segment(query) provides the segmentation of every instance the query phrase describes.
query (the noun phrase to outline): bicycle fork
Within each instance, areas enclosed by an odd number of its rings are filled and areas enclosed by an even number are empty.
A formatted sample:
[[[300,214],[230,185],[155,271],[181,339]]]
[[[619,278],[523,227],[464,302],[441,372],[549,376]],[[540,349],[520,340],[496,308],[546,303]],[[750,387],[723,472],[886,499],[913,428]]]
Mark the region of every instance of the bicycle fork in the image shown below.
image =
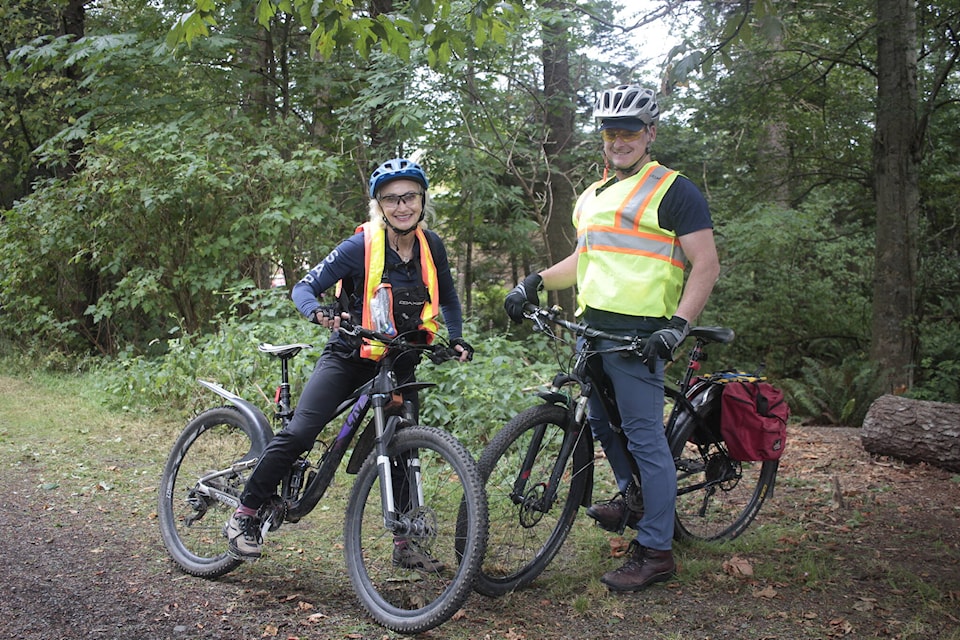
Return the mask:
[[[374,394],[373,401],[375,436],[375,451],[383,514],[384,527],[395,535],[421,537],[430,534],[429,528],[422,516],[423,507],[425,502],[422,482],[420,458],[415,452],[407,452],[396,458],[396,463],[403,468],[395,473],[394,466],[388,453],[388,445],[393,439],[399,427],[404,423],[413,424],[412,405],[408,402],[404,403],[404,415],[387,415],[387,407],[397,400],[387,394]],[[404,503],[398,510],[398,499]],[[398,487],[401,495],[397,496]],[[402,472],[402,480],[398,477]]]
[[[533,432],[520,472],[515,481],[510,496],[513,503],[523,507],[523,512],[529,515],[531,512],[546,513],[551,509],[555,501],[567,460],[572,456],[578,442],[583,435],[586,422],[586,396],[579,396],[573,408],[571,424],[565,429],[559,452],[547,483],[528,488],[527,484],[534,464],[539,455],[547,427],[546,423],[537,425]],[[533,525],[536,521],[530,520],[529,525]]]

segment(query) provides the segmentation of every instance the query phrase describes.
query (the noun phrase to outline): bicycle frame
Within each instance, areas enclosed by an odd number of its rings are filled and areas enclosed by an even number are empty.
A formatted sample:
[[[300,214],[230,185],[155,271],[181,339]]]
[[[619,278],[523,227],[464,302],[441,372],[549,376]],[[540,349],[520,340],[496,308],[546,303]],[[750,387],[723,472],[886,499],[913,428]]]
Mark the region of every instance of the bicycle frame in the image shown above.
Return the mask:
[[[546,514],[555,502],[560,479],[567,461],[582,438],[589,437],[591,452],[593,448],[592,434],[588,431],[587,402],[596,391],[605,410],[612,428],[627,448],[626,434],[622,431],[620,414],[611,388],[603,382],[604,375],[596,360],[600,353],[591,348],[595,339],[605,339],[618,342],[622,345],[603,352],[626,351],[636,353],[641,351],[643,342],[636,338],[611,334],[559,318],[557,309],[547,310],[538,309],[529,315],[537,328],[558,340],[546,324],[546,319],[563,327],[585,339],[585,343],[577,348],[570,372],[561,371],[556,374],[549,390],[538,394],[547,403],[566,405],[572,412],[572,423],[576,428],[566,430],[549,482],[544,493],[532,504],[525,505]],[[695,338],[684,373],[676,387],[665,386],[665,394],[673,400],[673,406],[663,428],[669,436],[681,415],[689,415],[695,422],[698,431],[704,428],[694,401],[702,402],[704,398],[699,387],[691,383],[705,356],[704,347],[710,341],[729,342],[733,337],[732,331],[698,327],[691,330],[691,336]],[[526,500],[528,472],[539,449],[545,431],[545,425],[534,432],[525,459],[510,496],[513,502],[518,505]],[[581,506],[592,505],[593,468],[591,463],[588,468],[574,466],[574,473],[589,473]],[[634,459],[630,456],[632,487],[639,493],[640,475]],[[562,388],[574,384],[580,387],[580,394],[574,398],[563,393]],[[702,489],[706,485],[700,484],[685,488],[684,493]]]
[[[309,452],[295,462],[281,489],[282,504],[269,505],[267,517],[263,519],[264,531],[277,529],[284,522],[297,522],[313,510],[325,494],[343,458],[354,440],[371,408],[374,416],[358,441],[346,469],[354,474],[371,450],[376,449],[385,527],[398,535],[422,533],[423,524],[399,513],[397,509],[387,448],[396,430],[416,422],[412,404],[403,400],[403,394],[435,386],[435,383],[417,382],[397,384],[393,366],[403,350],[390,349],[379,362],[374,378],[356,390],[336,408],[332,422],[347,414],[336,437],[321,455],[319,462],[314,467],[307,458]],[[256,426],[260,439],[243,460],[226,469],[214,472],[200,479],[197,491],[235,508],[240,504],[234,496],[217,488],[212,481],[218,478],[252,470],[273,434],[270,422],[258,407],[213,382],[197,380],[201,384],[237,407],[248,421]],[[277,357],[281,364],[281,381],[275,396],[274,422],[281,429],[289,423],[294,413],[289,375],[289,362],[301,349],[311,347],[305,344],[275,346],[261,343],[259,350]],[[406,461],[406,473],[410,474],[410,486],[417,488],[415,495],[408,496],[414,513],[423,502],[422,488],[419,479],[419,461],[413,458]]]

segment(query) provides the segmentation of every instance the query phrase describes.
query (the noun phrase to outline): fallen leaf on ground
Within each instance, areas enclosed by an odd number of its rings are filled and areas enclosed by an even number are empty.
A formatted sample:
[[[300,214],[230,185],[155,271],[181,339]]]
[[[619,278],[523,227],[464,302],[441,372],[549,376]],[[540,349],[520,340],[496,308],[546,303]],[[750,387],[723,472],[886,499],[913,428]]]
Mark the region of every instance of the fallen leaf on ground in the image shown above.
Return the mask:
[[[758,591],[754,591],[753,594],[754,597],[760,598],[760,597],[769,599],[773,598],[777,596],[777,591],[771,587],[767,587]]]
[[[611,557],[618,558],[622,557],[626,554],[630,541],[622,537],[614,537],[609,540],[610,552]]]
[[[743,576],[753,576],[754,572],[751,564],[748,560],[736,555],[727,560],[722,563],[722,569],[729,575],[738,577]]]

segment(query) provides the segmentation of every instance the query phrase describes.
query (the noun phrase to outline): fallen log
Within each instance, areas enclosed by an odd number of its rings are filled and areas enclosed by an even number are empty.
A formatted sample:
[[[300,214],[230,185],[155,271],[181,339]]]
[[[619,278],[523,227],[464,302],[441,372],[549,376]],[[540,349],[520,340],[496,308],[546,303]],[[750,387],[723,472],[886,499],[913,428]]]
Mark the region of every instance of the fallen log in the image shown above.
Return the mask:
[[[960,471],[960,404],[916,400],[894,395],[883,395],[875,400],[868,410],[861,429],[861,441],[865,450],[871,454],[891,456],[907,462],[924,462],[951,471]]]

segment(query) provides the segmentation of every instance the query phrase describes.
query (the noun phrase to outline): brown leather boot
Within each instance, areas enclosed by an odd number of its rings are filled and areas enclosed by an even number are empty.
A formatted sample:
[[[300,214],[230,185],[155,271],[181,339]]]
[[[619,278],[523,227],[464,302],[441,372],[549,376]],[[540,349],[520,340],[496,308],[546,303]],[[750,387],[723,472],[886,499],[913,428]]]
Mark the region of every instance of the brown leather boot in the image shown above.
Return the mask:
[[[623,497],[617,497],[610,500],[596,503],[590,506],[586,511],[586,515],[595,520],[600,527],[611,532],[622,532],[625,525],[635,529],[640,514],[628,510]]]
[[[606,573],[602,576],[601,581],[612,591],[624,592],[629,591],[639,591],[654,583],[666,581],[675,575],[676,567],[672,550],[656,550],[645,547],[633,540],[628,550],[629,559],[620,568]]]

